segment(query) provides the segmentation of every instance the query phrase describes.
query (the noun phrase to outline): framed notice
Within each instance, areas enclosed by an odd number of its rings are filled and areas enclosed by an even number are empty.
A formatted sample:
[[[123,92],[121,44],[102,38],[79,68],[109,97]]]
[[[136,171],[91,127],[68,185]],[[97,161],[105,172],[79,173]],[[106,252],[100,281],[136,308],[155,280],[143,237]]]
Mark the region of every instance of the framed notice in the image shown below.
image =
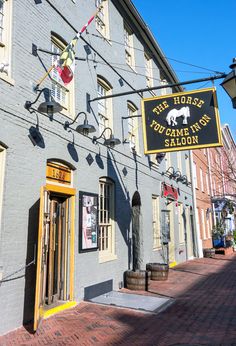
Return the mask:
[[[222,142],[219,115],[215,88],[206,88],[208,89],[196,90],[149,98],[142,100],[142,116],[143,124],[144,150],[145,154],[172,152],[173,151],[197,149],[202,148],[222,146]]]
[[[97,250],[98,246],[98,194],[91,193],[80,191],[79,196],[79,252],[85,252],[90,251]]]

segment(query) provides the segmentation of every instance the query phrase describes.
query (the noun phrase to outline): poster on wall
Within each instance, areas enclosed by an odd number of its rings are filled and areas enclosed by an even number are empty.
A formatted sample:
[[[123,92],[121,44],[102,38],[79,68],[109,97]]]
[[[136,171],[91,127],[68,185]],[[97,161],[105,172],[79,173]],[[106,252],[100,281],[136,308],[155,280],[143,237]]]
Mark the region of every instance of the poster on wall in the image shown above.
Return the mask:
[[[170,152],[174,151],[195,149],[211,147],[222,146],[222,142],[219,115],[215,88],[204,89],[153,97],[142,100],[142,117],[143,123],[144,153],[146,154]]]
[[[79,196],[79,209],[80,213],[79,214],[79,252],[83,252],[97,250],[98,246],[98,195],[96,194],[80,191]]]

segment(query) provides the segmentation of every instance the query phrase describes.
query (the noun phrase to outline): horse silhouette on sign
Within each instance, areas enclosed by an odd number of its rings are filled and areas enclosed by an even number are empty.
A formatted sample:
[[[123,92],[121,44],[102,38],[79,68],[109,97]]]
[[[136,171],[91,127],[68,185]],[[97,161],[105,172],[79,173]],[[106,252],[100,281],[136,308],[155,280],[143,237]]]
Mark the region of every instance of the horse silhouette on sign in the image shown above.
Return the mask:
[[[182,108],[178,110],[176,109],[175,108],[169,111],[166,117],[166,120],[169,126],[174,126],[178,125],[176,118],[181,117],[183,117],[183,121],[182,123],[183,125],[187,125],[188,124],[187,119],[188,118],[190,117],[190,111],[188,106],[186,107],[182,107]]]

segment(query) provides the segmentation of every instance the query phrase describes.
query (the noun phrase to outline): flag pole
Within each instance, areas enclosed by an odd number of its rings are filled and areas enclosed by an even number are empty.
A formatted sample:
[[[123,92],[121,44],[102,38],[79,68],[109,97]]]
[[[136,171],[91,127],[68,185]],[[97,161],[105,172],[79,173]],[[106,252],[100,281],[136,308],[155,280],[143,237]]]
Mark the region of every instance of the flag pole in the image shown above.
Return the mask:
[[[96,11],[89,20],[81,29],[77,34],[75,37],[77,38],[81,37],[80,36],[86,29],[94,19],[101,10],[102,8],[102,2]],[[35,89],[38,89],[39,87],[46,78],[50,73],[52,69],[53,69],[55,65],[54,64],[50,66],[50,67],[46,72],[44,76],[39,80],[35,87]],[[105,1],[107,0],[102,0]]]

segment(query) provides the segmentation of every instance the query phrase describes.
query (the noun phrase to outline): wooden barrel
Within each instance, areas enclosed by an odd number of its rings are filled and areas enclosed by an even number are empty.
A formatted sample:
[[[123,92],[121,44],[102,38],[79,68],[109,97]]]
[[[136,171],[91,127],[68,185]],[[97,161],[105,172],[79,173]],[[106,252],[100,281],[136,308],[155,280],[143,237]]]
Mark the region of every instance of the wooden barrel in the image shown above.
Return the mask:
[[[204,257],[209,258],[211,258],[215,256],[215,249],[213,248],[205,248],[207,249],[203,249],[203,253]]]
[[[141,270],[133,271],[129,270],[125,272],[125,284],[126,288],[133,290],[148,290],[148,284],[150,277],[150,273],[145,270]]]
[[[168,264],[162,263],[149,263],[146,265],[146,269],[151,272],[151,280],[160,281],[164,281],[168,279],[169,268]]]

